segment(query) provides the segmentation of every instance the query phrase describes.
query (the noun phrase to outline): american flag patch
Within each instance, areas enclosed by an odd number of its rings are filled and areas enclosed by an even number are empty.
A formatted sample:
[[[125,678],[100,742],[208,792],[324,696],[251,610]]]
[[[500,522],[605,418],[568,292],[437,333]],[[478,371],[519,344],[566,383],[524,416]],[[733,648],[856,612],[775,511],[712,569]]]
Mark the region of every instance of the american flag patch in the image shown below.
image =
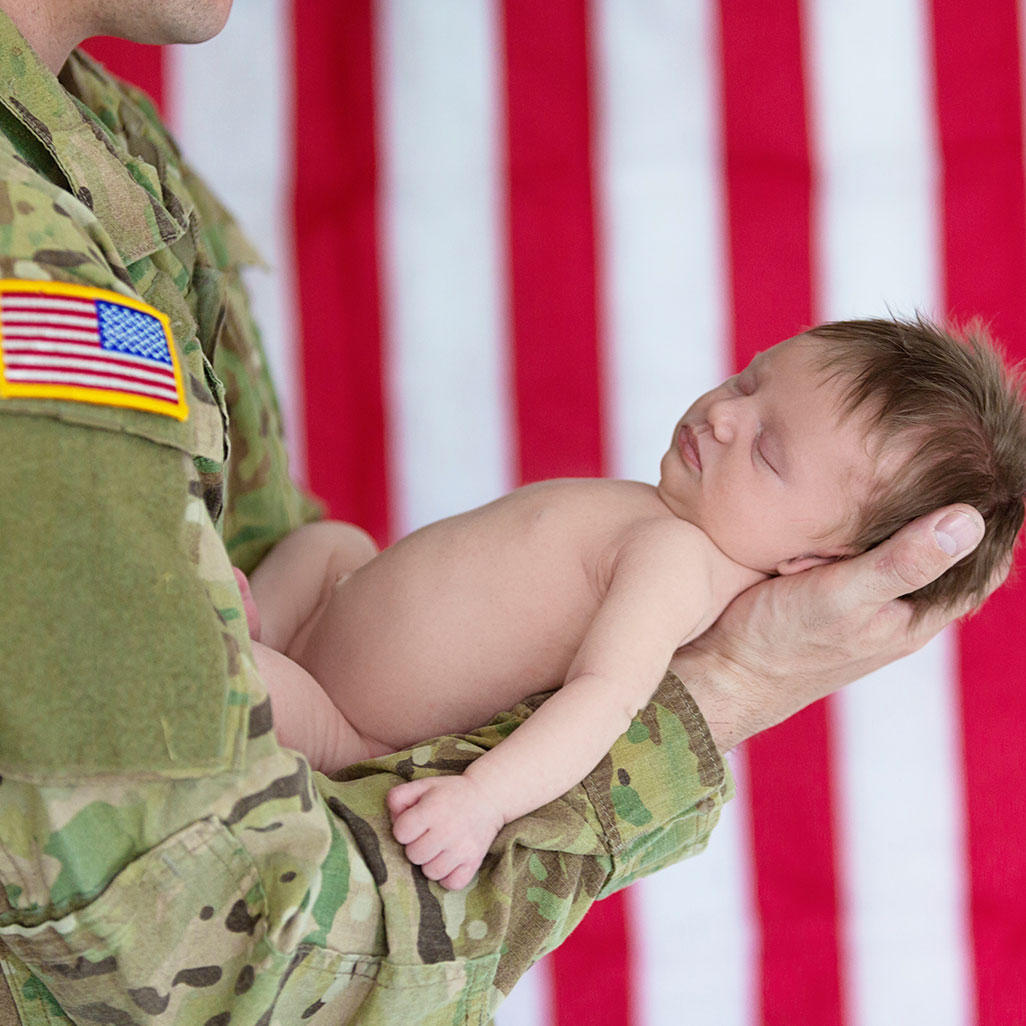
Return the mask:
[[[181,372],[172,342],[168,318],[157,309],[107,290],[63,283],[2,280],[0,284],[0,398],[31,397],[56,398],[145,410],[185,420],[188,413]]]

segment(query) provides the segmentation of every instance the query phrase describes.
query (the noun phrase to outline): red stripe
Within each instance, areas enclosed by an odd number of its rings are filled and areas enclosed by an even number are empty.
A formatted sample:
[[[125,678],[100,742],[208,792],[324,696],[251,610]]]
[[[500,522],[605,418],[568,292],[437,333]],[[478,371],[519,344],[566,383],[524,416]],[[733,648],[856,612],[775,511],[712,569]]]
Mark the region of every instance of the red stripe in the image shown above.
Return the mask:
[[[165,402],[176,403],[179,398],[177,394],[171,396],[155,390],[123,385],[109,385],[79,381],[55,381],[50,378],[12,378],[8,374],[6,380],[12,385],[48,386],[85,389],[108,393],[110,392],[134,395],[161,400]]]
[[[66,345],[75,345],[96,348],[100,341],[100,332],[98,326],[60,324],[52,322],[10,323],[4,319],[3,324],[3,344],[34,342],[45,343],[57,346]],[[46,333],[61,332],[56,337]]]
[[[95,350],[99,349],[100,335],[98,329],[94,331],[84,327],[77,327],[69,329],[65,326],[53,326],[52,330],[60,330],[64,333],[59,337],[41,334],[39,330],[47,326],[25,326],[14,332],[5,324],[3,334],[3,343],[7,351],[24,348],[27,343],[35,343],[46,344],[54,347],[69,346],[91,347]],[[87,338],[77,338],[77,333],[87,334],[91,336]],[[81,353],[77,355],[85,357],[92,354]],[[25,352],[33,352],[32,348],[25,348]]]
[[[552,964],[553,1006],[556,1026],[626,1026],[636,1021],[633,1009],[631,967],[632,936],[628,895],[623,890],[593,905],[567,941],[550,956]]]
[[[798,332],[814,321],[814,276],[810,249],[812,208],[809,142],[807,133],[800,9],[797,0],[768,4],[756,0],[720,0],[728,232],[733,309],[732,324],[735,367],[743,367],[756,352]],[[769,1024],[836,1026],[843,1022],[831,773],[829,708],[821,703],[749,742],[750,796],[755,864],[755,896],[761,928],[761,1022]]]
[[[160,372],[165,380],[150,380],[119,363],[115,365],[118,369],[114,369],[101,359],[90,361],[95,365],[87,368],[71,366],[65,361],[53,359],[46,363],[24,364],[10,358],[14,354],[4,353],[2,364],[7,368],[9,378],[11,371],[36,375],[39,380],[45,380],[48,373],[58,372],[71,374],[100,375],[121,380],[138,386],[156,390],[166,389],[175,390],[175,381],[173,371]]]
[[[951,0],[934,0],[932,7],[935,52],[937,113],[943,157],[943,224],[946,306],[957,317],[978,314],[988,319],[1013,358],[1026,359],[1026,199],[1023,182],[1023,147],[1018,14],[1013,0],[995,0],[979,10]],[[1026,590],[1021,582],[1004,588],[960,632],[961,689],[967,797],[971,935],[977,987],[977,1023],[981,1026],[1026,1022],[1026,798],[1022,792],[1023,726],[1026,721],[1026,648],[1021,644]]]
[[[58,297],[50,294],[39,292],[26,292],[20,291],[4,294],[2,305],[4,310],[37,312],[35,311],[46,310],[61,312],[66,308],[70,308],[71,312],[81,315],[95,315],[96,310],[95,301]],[[40,305],[39,301],[45,301],[46,306]]]
[[[520,481],[524,482],[559,476],[600,476],[605,465],[596,269],[596,228],[593,203],[588,5],[581,0],[509,0],[502,6],[506,64],[509,192],[508,219],[511,285],[512,355]],[[624,896],[619,893],[594,906],[567,942],[551,956],[555,1021],[563,1026],[625,1026],[632,1021],[628,916]]]
[[[298,0],[294,3],[296,140],[294,204],[309,482],[313,491],[327,501],[331,516],[356,522],[372,533],[381,545],[390,540],[382,375],[382,350],[377,223],[378,190],[374,93],[374,35],[371,0],[329,4]]]
[[[596,234],[592,191],[588,36],[588,10],[584,0],[509,0],[503,5],[508,93],[509,237],[511,268],[511,310],[514,334],[513,360],[518,430],[520,480],[528,481],[561,476],[601,476],[604,467],[596,286]]]
[[[141,374],[125,370],[123,364],[118,364],[117,370],[99,361],[89,367],[78,367],[61,360],[52,360],[46,363],[24,363],[5,355],[3,361],[8,374],[33,374],[42,381],[50,373],[81,374],[92,374],[97,377],[114,378],[140,388],[146,388],[156,391],[167,390],[174,391],[174,375],[169,372],[159,381],[152,381]]]
[[[148,94],[164,117],[169,117],[164,69],[165,55],[163,47],[144,45],[110,37],[95,37],[83,43],[83,49],[106,66],[111,73],[139,87]]]

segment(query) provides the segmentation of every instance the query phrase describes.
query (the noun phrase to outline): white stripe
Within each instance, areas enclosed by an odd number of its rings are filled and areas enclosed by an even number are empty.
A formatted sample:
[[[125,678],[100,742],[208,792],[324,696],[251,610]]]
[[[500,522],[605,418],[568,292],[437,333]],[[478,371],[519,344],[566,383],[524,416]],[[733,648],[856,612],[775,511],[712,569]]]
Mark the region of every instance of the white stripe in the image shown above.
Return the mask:
[[[126,366],[118,360],[105,359],[101,357],[90,359],[63,357],[52,357],[30,354],[13,354],[7,351],[2,359],[5,367],[29,367],[52,366],[56,363],[65,368],[110,373],[120,373],[135,380],[156,382],[167,386],[175,380],[171,368],[164,372],[157,372]]]
[[[94,388],[103,388],[118,392],[130,391],[128,381],[99,374],[93,374],[52,371],[47,372],[45,381],[41,381],[38,371],[11,369],[4,372],[7,380],[13,382],[24,382],[38,384],[63,384]],[[138,387],[130,390],[134,392],[141,392],[156,397],[176,401],[179,397],[174,389],[163,388],[146,383],[139,383]]]
[[[639,920],[634,980],[639,1023],[651,1026],[688,1022],[691,1014],[696,1022],[719,1026],[755,1026],[757,939],[751,906],[750,826],[747,801],[747,764],[739,752],[730,757],[739,797],[725,807],[705,853],[641,880],[633,889]]]
[[[500,46],[494,2],[382,0],[378,4],[378,123],[383,172],[383,267],[384,320],[392,478],[401,534],[423,523],[490,500],[511,487],[509,388],[506,383],[504,265],[499,184],[503,180],[497,142],[502,136],[498,83]]]
[[[918,306],[934,307],[937,296],[938,269],[936,140],[932,136],[928,57],[923,50],[930,36],[917,0],[871,0],[857,5],[839,4],[830,0],[806,0],[812,36],[809,109],[824,172],[817,223],[822,226],[820,271],[825,315],[834,319],[867,314],[908,313]]]
[[[68,328],[47,328],[39,326],[19,326],[13,330],[7,326],[6,317],[3,321],[3,338],[12,340],[33,339],[74,340],[82,342],[94,341],[98,342],[100,338],[99,331],[86,331]]]
[[[610,388],[609,415],[614,474],[654,482],[674,424],[691,402],[725,375],[727,305],[723,235],[725,222],[718,126],[719,97],[715,6],[707,0],[604,0],[596,5],[596,142],[602,270]],[[749,907],[747,839],[742,800],[729,805],[706,853],[639,883],[634,907],[638,910],[635,991],[640,1023],[654,1026],[685,1021],[688,1013],[716,1026],[744,1026],[748,1021],[754,944]]]
[[[850,909],[845,939],[850,956],[848,973],[852,1026],[892,1026],[896,1023],[928,1022],[940,1026],[969,1026],[973,1021],[963,853],[961,756],[954,679],[954,636],[948,634],[912,657],[877,673],[841,695],[838,705],[839,836],[845,884],[844,902]]]
[[[964,861],[956,680],[950,641],[939,641],[914,657],[878,673],[842,695],[837,705],[839,778],[838,833],[843,901],[849,912],[842,925],[850,962],[841,977],[849,981],[850,1022],[857,1026],[887,1026],[908,1022],[961,1026],[971,1022],[964,889],[961,873]],[[825,169],[817,221],[821,226],[823,314],[827,318],[935,309],[939,290],[937,144],[933,131],[927,16],[917,0],[865,0],[857,5],[818,0],[808,5],[812,61],[810,99],[815,143]]]
[[[294,477],[305,479],[303,416],[293,227],[290,206],[293,140],[291,4],[278,0],[249,0],[235,4],[225,30],[207,44],[171,48],[167,82],[173,119],[185,153],[230,210],[271,267],[271,272],[255,267],[244,272],[256,321],[261,329],[269,368],[278,392]]]
[[[609,419],[615,474],[654,482],[674,424],[692,400],[724,378],[726,290],[722,233],[726,221],[720,186],[717,68],[713,64],[715,11],[709,0],[656,0],[642,5],[630,0],[603,0],[596,6],[597,26],[596,66],[598,186],[602,268],[610,373]]]
[[[51,313],[45,317],[45,323],[52,325],[65,325],[70,327],[87,328],[93,327],[98,323],[95,314],[91,316],[81,316]],[[2,319],[4,324],[39,324],[43,319],[37,311],[17,312],[5,306],[3,312]]]
[[[552,959],[544,958],[534,966],[517,982],[512,991],[495,1016],[495,1026],[544,1026],[555,1021],[555,1013],[552,1006],[553,985],[552,976]]]
[[[17,353],[46,353],[64,356],[84,356],[98,359],[105,358],[116,359],[120,362],[136,365],[141,369],[152,369],[156,366],[166,366],[170,374],[170,365],[159,361],[124,353],[116,353],[112,351],[99,349],[96,345],[87,345],[76,343],[63,343],[59,341],[42,341],[19,339],[15,341],[5,336],[2,340],[2,350],[5,356]]]
[[[92,301],[58,297],[53,298],[24,295],[18,293],[4,292],[0,291],[2,298],[2,307],[5,312],[12,309],[41,310],[64,312],[77,310],[84,314],[92,315],[95,320],[95,306]]]

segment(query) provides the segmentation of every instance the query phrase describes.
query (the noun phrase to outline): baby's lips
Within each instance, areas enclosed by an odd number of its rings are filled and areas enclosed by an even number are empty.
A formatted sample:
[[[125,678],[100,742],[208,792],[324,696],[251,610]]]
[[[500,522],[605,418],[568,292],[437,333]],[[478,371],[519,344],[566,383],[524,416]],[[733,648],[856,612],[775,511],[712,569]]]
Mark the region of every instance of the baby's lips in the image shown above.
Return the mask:
[[[696,434],[690,425],[685,424],[681,427],[678,437],[678,448],[684,461],[698,471],[702,471],[702,462]]]

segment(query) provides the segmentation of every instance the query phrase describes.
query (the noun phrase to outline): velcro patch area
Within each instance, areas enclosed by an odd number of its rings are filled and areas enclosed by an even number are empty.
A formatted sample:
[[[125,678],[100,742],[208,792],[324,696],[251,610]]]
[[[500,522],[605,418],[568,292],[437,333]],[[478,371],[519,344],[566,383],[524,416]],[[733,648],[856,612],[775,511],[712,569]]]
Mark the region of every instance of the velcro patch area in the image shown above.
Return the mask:
[[[66,283],[0,279],[0,400],[22,397],[53,398],[142,410],[186,420],[188,413],[182,375],[167,317],[152,306],[108,290]]]

